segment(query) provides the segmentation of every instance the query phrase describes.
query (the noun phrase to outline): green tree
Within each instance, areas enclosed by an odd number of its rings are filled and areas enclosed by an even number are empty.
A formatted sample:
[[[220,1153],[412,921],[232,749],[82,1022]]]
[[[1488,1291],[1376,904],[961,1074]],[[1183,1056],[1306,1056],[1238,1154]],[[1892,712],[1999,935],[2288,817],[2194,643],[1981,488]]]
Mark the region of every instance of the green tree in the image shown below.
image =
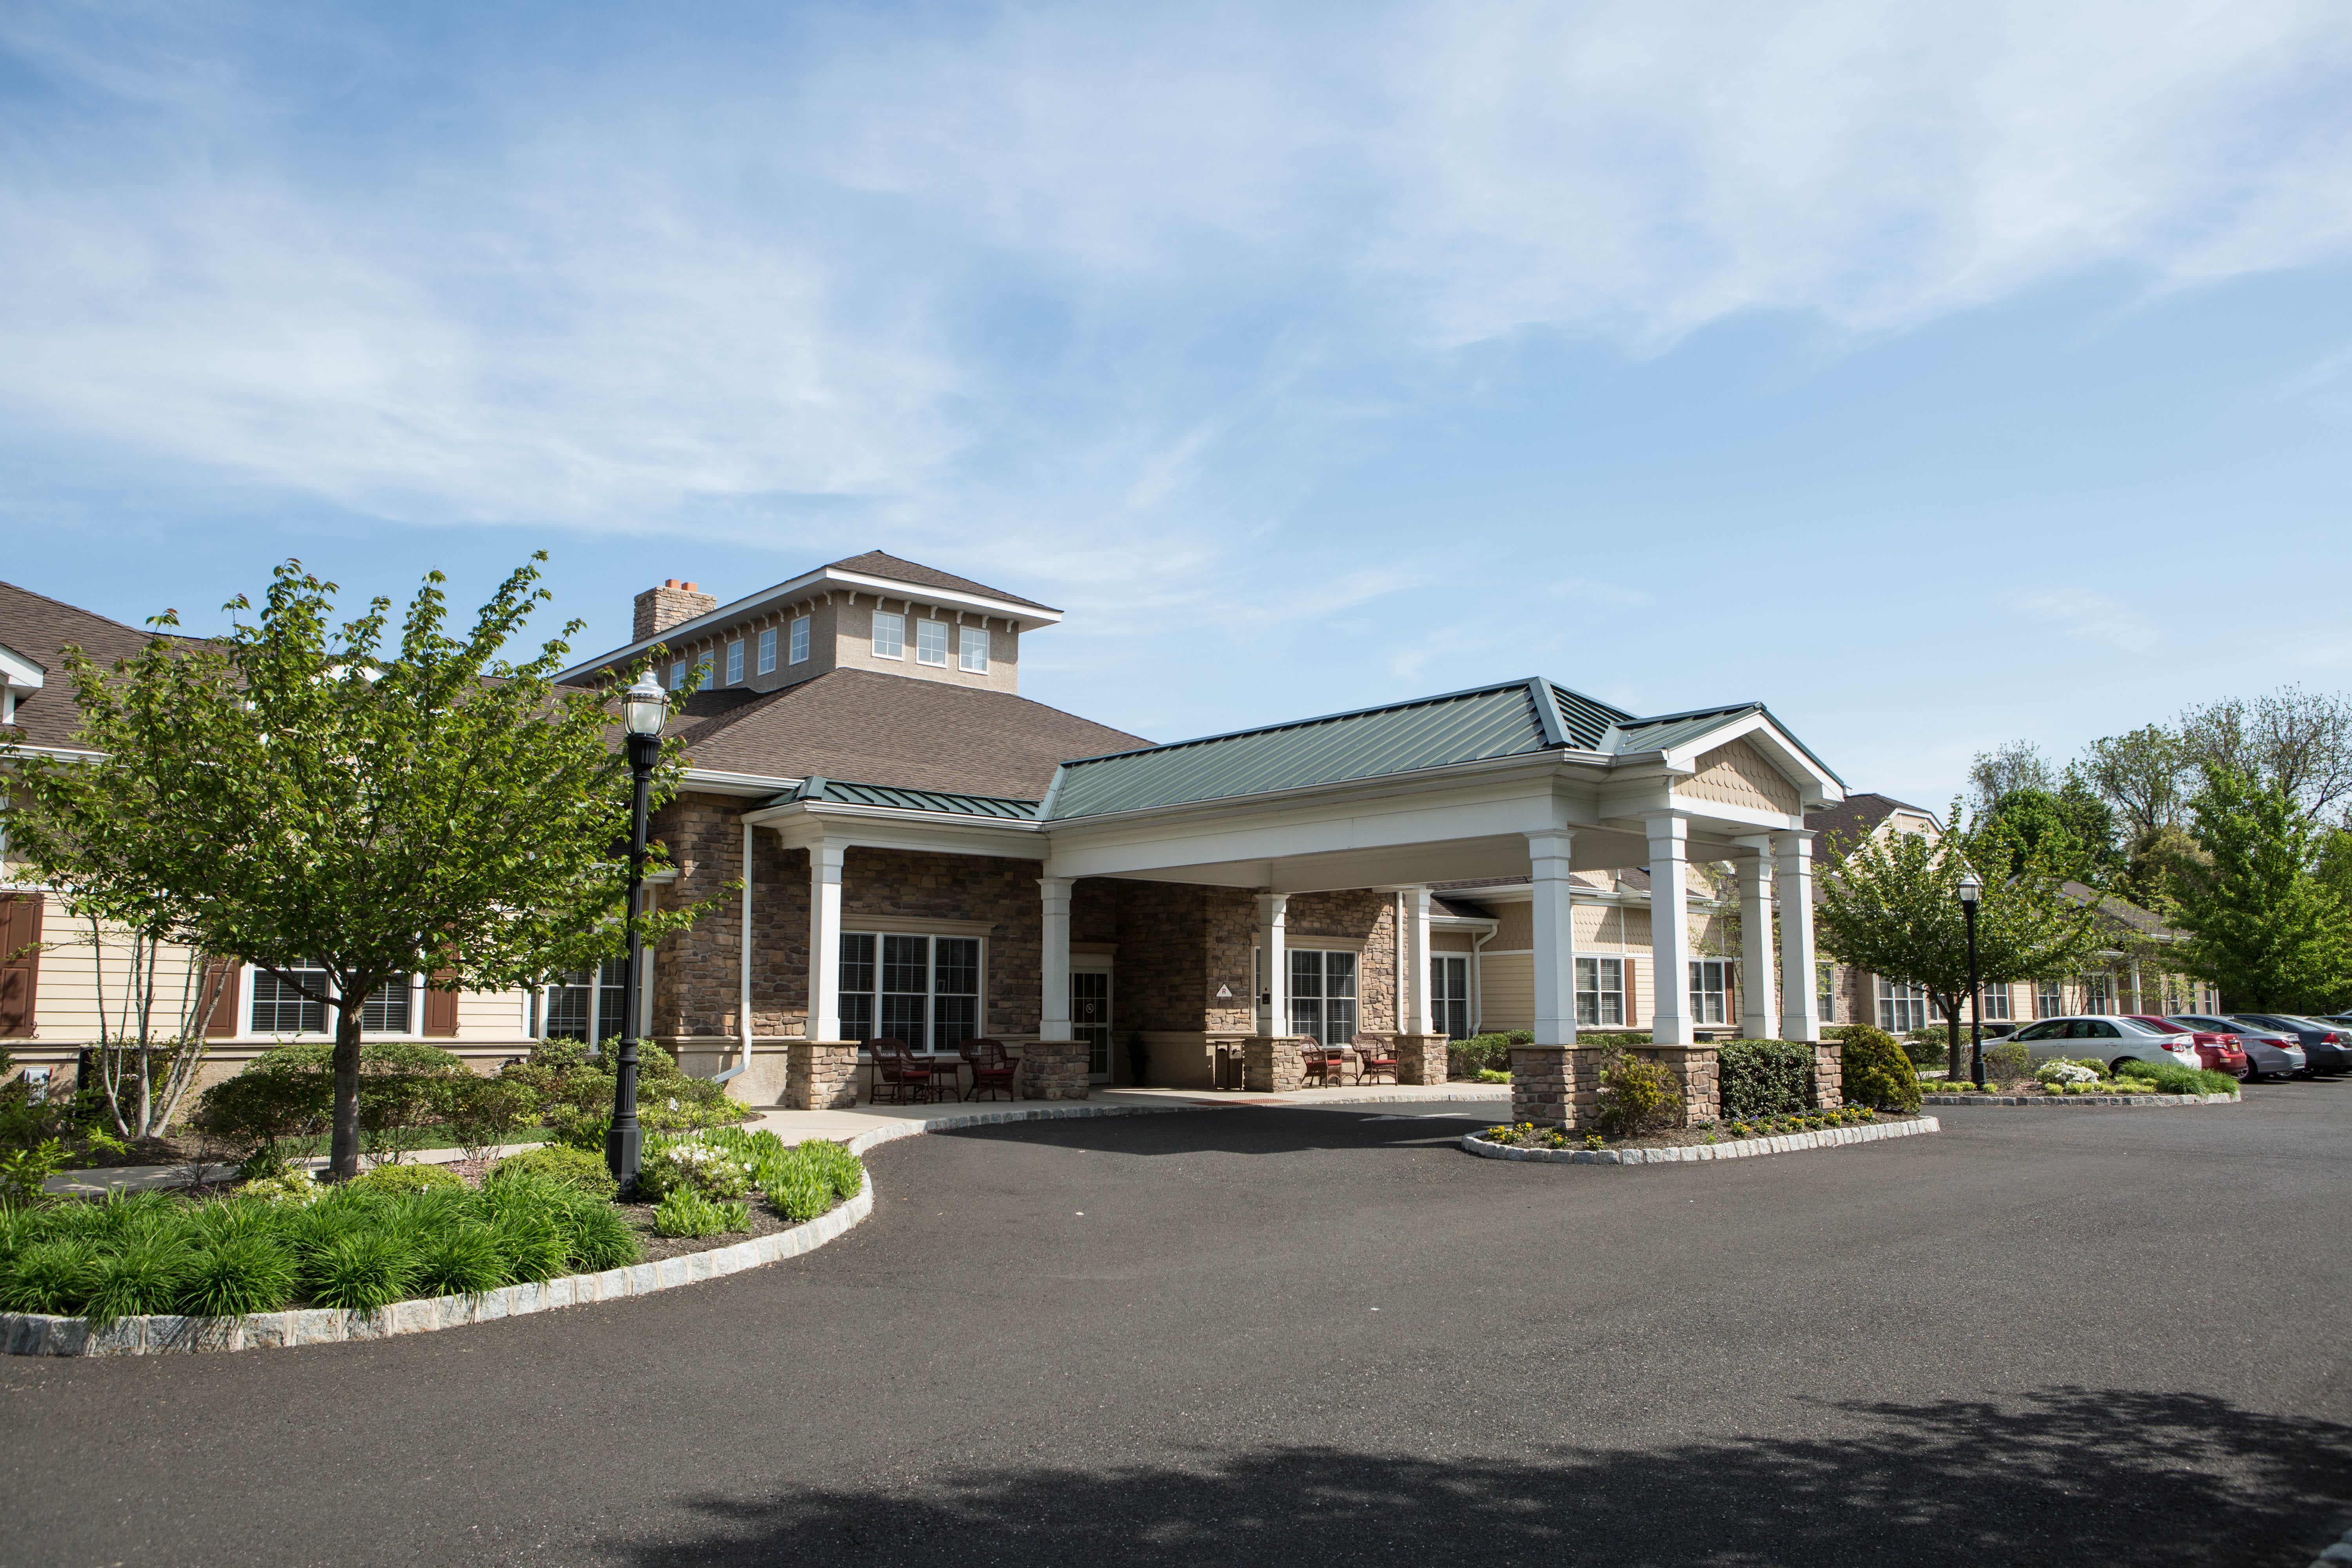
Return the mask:
[[[2114,810],[2086,781],[2072,773],[2056,790],[2021,786],[1999,797],[1985,813],[1986,824],[1998,826],[2011,849],[2011,875],[2021,874],[2029,861],[2038,861],[2062,879],[2072,879],[2095,886],[2105,885],[2122,870]]]
[[[2244,770],[2210,761],[2203,766],[2204,786],[2191,805],[2195,836],[2210,863],[2192,868],[2179,879],[2174,894],[2178,919],[2192,933],[2178,951],[2182,968],[2214,984],[2231,1005],[2304,1012],[2331,1012],[2352,994],[2352,910],[2324,877],[2340,875],[2342,851],[2322,839],[2284,781],[2262,786]]]
[[[1897,833],[1831,846],[1816,918],[1820,946],[1833,959],[1879,976],[1920,986],[1946,1016],[1950,1069],[1960,1071],[1959,1015],[1969,989],[1968,935],[1958,889],[1963,875],[1973,865],[1984,884],[1978,921],[1979,978],[1985,984],[2040,979],[2074,973],[2095,948],[2094,910],[2061,891],[2064,872],[2049,864],[2047,848],[2024,845],[1999,819],[1969,819],[1956,801],[1944,836]]]
[[[332,1170],[347,1177],[358,1169],[362,1005],[383,986],[422,972],[446,987],[493,989],[534,984],[558,970],[590,965],[622,947],[630,797],[625,764],[612,740],[618,690],[557,687],[576,621],[520,664],[500,654],[550,594],[537,584],[542,553],[508,577],[463,637],[450,634],[440,573],[427,574],[389,647],[391,601],[377,597],[357,619],[332,626],[334,585],[305,574],[295,561],[277,568],[258,618],[240,595],[228,635],[202,642],[158,636],[141,654],[104,669],[73,648],[67,657],[91,761],[71,763],[5,748],[17,784],[4,821],[13,849],[45,880],[71,888],[81,905],[204,952],[254,963],[334,1013]],[[693,921],[707,905],[644,919],[648,942]],[[672,794],[682,764],[668,742],[654,779],[656,801]]]

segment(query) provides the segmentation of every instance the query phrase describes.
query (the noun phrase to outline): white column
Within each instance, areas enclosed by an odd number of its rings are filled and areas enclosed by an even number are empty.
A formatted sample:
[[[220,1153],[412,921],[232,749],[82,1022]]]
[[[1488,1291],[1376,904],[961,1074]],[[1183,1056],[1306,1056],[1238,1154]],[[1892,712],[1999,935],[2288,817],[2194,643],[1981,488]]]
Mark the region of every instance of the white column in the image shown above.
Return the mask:
[[[1040,1040],[1063,1041],[1072,1038],[1070,1014],[1070,935],[1071,879],[1045,877],[1038,879],[1043,902]]]
[[[739,1011],[741,1058],[740,1066],[748,1066],[752,1050],[753,1028],[751,1011],[752,990],[751,976],[754,955],[752,912],[756,827],[748,823],[743,826],[743,853]]]
[[[1772,910],[1769,879],[1769,845],[1758,845],[1756,853],[1738,861],[1742,952],[1740,980],[1743,1037],[1754,1039],[1775,1037],[1776,1016],[1773,968]]]
[[[1812,921],[1811,848],[1812,832],[1793,830],[1774,836],[1781,949],[1780,1037],[1797,1041],[1817,1041],[1820,1037]]]
[[[1286,928],[1287,894],[1266,893],[1258,895],[1259,921],[1258,944],[1263,966],[1259,1009],[1259,1033],[1264,1036],[1281,1036],[1289,1033]]]
[[[811,876],[808,1005],[805,1037],[815,1041],[837,1041],[841,1037],[839,994],[842,924],[842,873],[845,846],[822,840],[809,847]]]
[[[1533,902],[1532,916],[1533,968],[1535,986],[1533,1033],[1537,1046],[1571,1046],[1576,1038],[1574,931],[1572,886],[1570,878],[1572,833],[1565,830],[1545,830],[1528,834],[1531,861]]]
[[[1431,894],[1426,888],[1408,890],[1405,897],[1406,931],[1410,942],[1406,967],[1406,1001],[1402,1016],[1407,1020],[1406,1032],[1424,1036],[1433,1033],[1431,929]]]
[[[1688,1001],[1690,948],[1687,898],[1686,820],[1675,813],[1659,813],[1646,818],[1650,856],[1650,898],[1654,979],[1653,1037],[1656,1044],[1689,1044],[1693,1040]]]

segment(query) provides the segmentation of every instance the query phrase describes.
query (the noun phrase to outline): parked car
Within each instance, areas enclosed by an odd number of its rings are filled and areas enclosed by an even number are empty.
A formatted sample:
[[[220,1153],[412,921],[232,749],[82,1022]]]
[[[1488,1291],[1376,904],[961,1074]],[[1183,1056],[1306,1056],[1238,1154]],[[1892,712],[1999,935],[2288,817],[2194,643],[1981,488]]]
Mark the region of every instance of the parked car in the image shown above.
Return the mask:
[[[2248,1082],[2258,1082],[2268,1077],[2290,1077],[2306,1070],[2307,1059],[2298,1034],[2220,1016],[2172,1016],[2171,1023],[2199,1030],[2228,1031],[2236,1035],[2249,1058]]]
[[[2240,1079],[2245,1079],[2250,1068],[2246,1053],[2234,1033],[2191,1028],[2192,1041],[2202,1066],[2208,1070],[2225,1072]],[[2152,1028],[2168,1031],[2185,1026],[2177,1021],[2156,1016],[2126,1016]]]
[[[2294,1035],[2305,1051],[2307,1069],[2311,1074],[2339,1073],[2352,1067],[2352,1047],[2344,1033],[2322,1021],[2299,1016],[2246,1014],[2233,1016]]]
[[[2097,1060],[2107,1064],[2110,1071],[2127,1058],[2196,1068],[2201,1066],[2191,1029],[2173,1025],[2151,1026],[2123,1016],[2085,1016],[2042,1020],[2021,1027],[2010,1039],[2028,1047],[2031,1059],[2037,1063],[2054,1058]]]

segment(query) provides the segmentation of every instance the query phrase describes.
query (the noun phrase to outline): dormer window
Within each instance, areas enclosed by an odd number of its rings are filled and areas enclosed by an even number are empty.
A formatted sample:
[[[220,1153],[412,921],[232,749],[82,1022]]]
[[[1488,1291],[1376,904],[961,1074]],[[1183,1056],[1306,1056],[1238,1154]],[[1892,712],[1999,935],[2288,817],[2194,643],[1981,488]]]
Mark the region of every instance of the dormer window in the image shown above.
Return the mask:
[[[711,685],[715,661],[711,652],[703,652],[697,660],[696,683],[698,690],[709,689]]]
[[[990,635],[986,627],[959,627],[959,662],[961,670],[969,673],[987,674],[989,668],[989,651]]]
[[[682,660],[674,663],[671,668],[669,683],[672,690],[683,690],[688,665]]]
[[[727,655],[727,683],[730,685],[740,683],[744,678],[744,666],[745,646],[740,639],[730,643]]]
[[[789,660],[795,665],[808,661],[810,655],[811,629],[811,616],[803,616],[793,619],[791,626]]]
[[[772,626],[761,630],[758,640],[758,671],[761,674],[772,673],[776,667],[776,655],[777,635],[776,628]]]
[[[947,663],[947,626],[942,622],[923,620],[917,623],[917,659],[919,664],[944,668]]]
[[[898,613],[877,611],[874,614],[872,625],[872,650],[874,657],[897,660],[904,658],[904,616]]]

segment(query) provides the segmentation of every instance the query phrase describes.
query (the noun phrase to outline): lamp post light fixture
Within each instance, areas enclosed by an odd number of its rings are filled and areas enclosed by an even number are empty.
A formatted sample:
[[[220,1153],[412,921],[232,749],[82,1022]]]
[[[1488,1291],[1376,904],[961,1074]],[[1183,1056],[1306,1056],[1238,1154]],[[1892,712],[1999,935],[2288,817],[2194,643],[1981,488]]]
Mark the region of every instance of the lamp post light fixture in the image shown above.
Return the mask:
[[[650,779],[660,752],[660,738],[668,708],[668,694],[647,673],[627,690],[623,706],[626,754],[633,780],[632,828],[625,925],[626,955],[614,1108],[605,1147],[607,1164],[623,1200],[634,1198],[640,1167],[642,1135],[637,1114],[639,992],[643,952],[638,917],[647,839]]]
[[[1976,1087],[1983,1089],[1985,1080],[1981,1039],[1981,997],[1979,989],[1977,937],[1978,916],[1983,884],[1973,870],[1965,871],[1957,889],[1964,912],[1967,929],[1971,1048],[1971,1075]]]

